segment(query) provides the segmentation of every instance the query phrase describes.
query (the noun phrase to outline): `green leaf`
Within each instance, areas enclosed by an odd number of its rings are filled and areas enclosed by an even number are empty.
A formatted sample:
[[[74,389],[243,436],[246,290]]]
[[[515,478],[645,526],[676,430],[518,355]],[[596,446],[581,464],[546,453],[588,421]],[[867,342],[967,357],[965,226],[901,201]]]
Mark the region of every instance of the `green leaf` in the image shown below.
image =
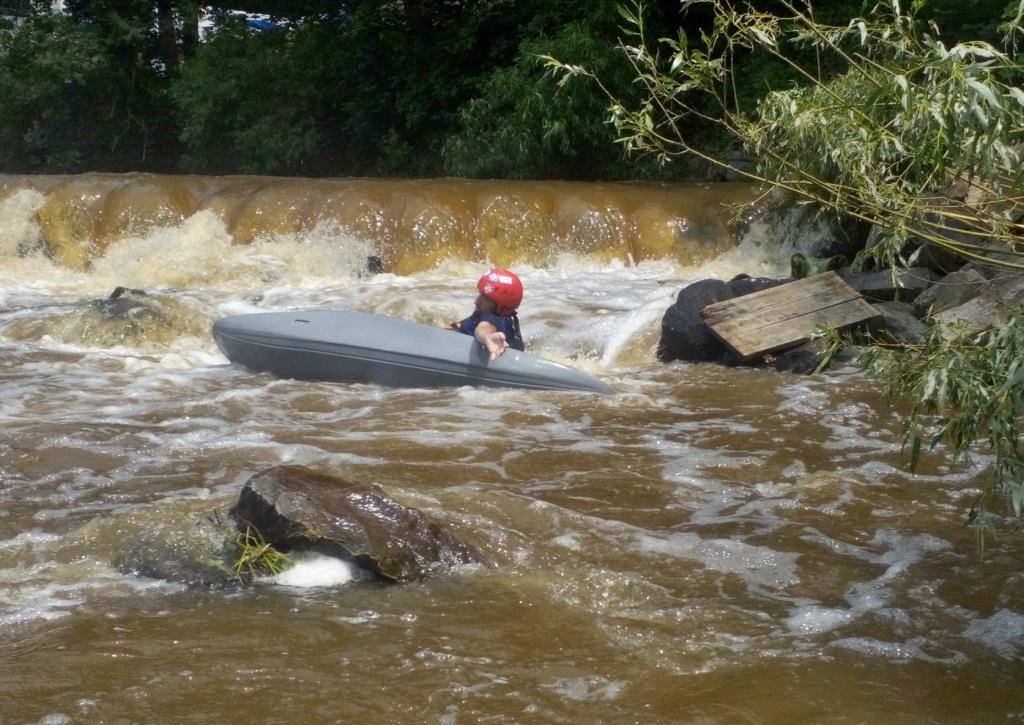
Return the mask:
[[[991,89],[987,86],[969,77],[966,81],[967,85],[984,98],[984,100],[993,108],[1001,110],[1002,106]]]

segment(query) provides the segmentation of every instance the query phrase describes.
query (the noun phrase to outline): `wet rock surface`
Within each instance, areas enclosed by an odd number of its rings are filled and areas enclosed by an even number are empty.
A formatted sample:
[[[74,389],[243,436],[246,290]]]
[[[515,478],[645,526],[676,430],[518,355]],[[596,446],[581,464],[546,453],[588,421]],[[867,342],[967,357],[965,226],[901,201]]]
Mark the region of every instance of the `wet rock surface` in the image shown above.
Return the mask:
[[[117,514],[97,517],[67,535],[62,544],[60,559],[75,562],[86,552],[91,556],[109,561],[116,570],[128,575],[165,580],[190,587],[222,590],[237,588],[245,582],[231,567],[237,552],[237,530],[227,513],[225,501],[215,505],[207,500],[162,501],[152,506]]]
[[[886,269],[878,272],[858,273],[847,271],[840,276],[867,300],[878,302],[892,301],[909,302],[928,290],[939,276],[926,267],[914,267],[900,270]]]
[[[895,301],[877,303],[875,307],[882,315],[869,323],[869,328],[877,333],[883,333],[893,341],[909,344],[918,344],[923,342],[928,327],[915,316],[913,307],[907,303]]]
[[[145,291],[118,286],[107,298],[92,300],[88,303],[90,309],[98,313],[98,322],[104,323],[119,322],[124,326],[120,336],[126,339],[137,337],[144,332],[147,325],[155,326],[165,324],[166,317],[157,300],[150,298]]]
[[[715,362],[733,365],[741,364],[742,360],[714,335],[705,323],[702,312],[707,305],[778,286],[792,280],[785,278],[754,278],[743,276],[727,281],[712,279],[700,280],[680,290],[674,304],[668,308],[662,319],[662,329],[657,351],[657,358],[663,362],[679,360],[691,362]]]
[[[350,482],[299,466],[277,466],[256,474],[246,483],[231,513],[242,531],[250,524],[269,543],[281,551],[310,550],[347,560],[385,580],[396,582],[418,581],[462,564],[485,563],[480,553],[419,511],[405,506],[390,498],[378,486]]]
[[[979,270],[974,268],[966,267],[947,276],[923,292],[914,302],[915,313],[922,317],[930,314],[937,314],[956,307],[981,294],[988,285],[988,278]]]
[[[224,562],[182,557],[179,552],[163,551],[157,548],[143,546],[128,551],[114,563],[119,571],[137,576],[162,580],[182,584],[188,587],[218,590],[227,590],[239,588],[246,582]]]

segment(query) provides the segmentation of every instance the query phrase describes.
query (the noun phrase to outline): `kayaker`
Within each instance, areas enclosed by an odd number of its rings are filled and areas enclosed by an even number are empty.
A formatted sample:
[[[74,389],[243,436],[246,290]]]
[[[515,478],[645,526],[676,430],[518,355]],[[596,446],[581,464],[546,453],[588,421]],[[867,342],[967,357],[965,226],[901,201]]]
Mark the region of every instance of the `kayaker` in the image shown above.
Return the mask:
[[[509,347],[522,351],[524,346],[516,311],[523,298],[523,284],[516,274],[504,268],[494,268],[481,277],[476,285],[480,293],[476,296],[474,313],[462,321],[451,323],[449,328],[472,336],[489,351],[491,361],[503,354]]]

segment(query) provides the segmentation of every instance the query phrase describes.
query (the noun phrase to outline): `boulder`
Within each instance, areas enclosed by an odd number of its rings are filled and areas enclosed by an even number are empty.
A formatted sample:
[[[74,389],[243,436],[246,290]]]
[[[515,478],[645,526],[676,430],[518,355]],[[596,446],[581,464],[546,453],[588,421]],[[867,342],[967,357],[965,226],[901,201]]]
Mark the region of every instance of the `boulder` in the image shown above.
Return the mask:
[[[885,269],[874,272],[861,273],[845,270],[841,275],[843,279],[867,299],[873,301],[889,301],[894,300],[909,302],[915,299],[932,285],[939,276],[926,267],[914,267],[905,269]]]
[[[914,301],[914,308],[919,317],[924,317],[929,314],[937,314],[958,306],[979,295],[988,284],[987,277],[978,269],[973,266],[968,266],[948,275],[920,294]]]
[[[384,268],[382,260],[378,256],[370,255],[367,258],[366,274],[373,275],[384,273]]]
[[[949,274],[961,268],[967,260],[957,249],[964,249],[997,261],[1018,261],[1019,257],[999,239],[992,236],[992,226],[1007,222],[1016,223],[1024,216],[1024,205],[1012,194],[993,193],[991,186],[959,180],[942,190],[934,190],[921,194],[917,201],[917,212],[920,216],[915,225],[923,236],[911,235],[901,253],[906,255],[907,265],[927,267],[940,274]],[[869,235],[866,249],[870,250],[884,235],[884,230],[876,226]],[[1012,185],[1013,179],[1003,179],[1008,186]],[[1019,156],[1019,149],[1013,152]]]
[[[163,315],[158,303],[150,298],[145,291],[118,286],[113,291],[108,297],[89,301],[89,308],[99,313],[104,320],[126,320],[134,324],[139,324],[143,321],[160,319]]]
[[[764,365],[779,372],[808,375],[814,372],[822,361],[829,345],[823,340],[815,339],[793,348],[768,355],[764,358]],[[830,362],[852,362],[857,356],[858,352],[852,348],[844,348],[836,353]]]
[[[714,335],[705,323],[702,313],[703,309],[710,304],[778,286],[792,280],[785,278],[753,278],[741,276],[728,281],[709,279],[701,280],[681,289],[674,303],[667,310],[662,319],[662,329],[657,351],[657,358],[663,362],[678,360],[693,362],[714,362],[736,365],[743,361]]]
[[[913,308],[910,304],[896,301],[876,303],[874,307],[880,312],[880,316],[868,324],[870,329],[875,332],[884,333],[895,341],[910,344],[918,344],[923,342],[928,327],[916,317]]]
[[[385,580],[397,582],[417,581],[457,565],[485,562],[480,553],[419,511],[396,502],[374,485],[350,482],[299,466],[279,466],[264,470],[248,480],[231,512],[241,531],[251,524],[267,543],[284,552],[294,549],[311,550],[349,561]]]
[[[870,223],[848,217],[844,217],[833,221],[830,225],[831,234],[828,240],[818,245],[816,252],[817,256],[828,259],[837,256],[853,259],[865,246],[866,240],[872,228]]]
[[[97,558],[109,560],[118,571],[136,576],[161,579],[197,588],[230,589],[241,586],[245,582],[232,568],[237,550],[237,529],[226,514],[226,502],[214,504],[207,500],[163,500],[153,505],[120,513],[99,516],[71,532],[62,540],[57,559],[71,563],[82,558],[84,551]]]
[[[1018,272],[1008,272],[1004,277],[983,287],[980,294],[955,307],[950,308],[934,316],[935,323],[943,325],[941,333],[944,338],[950,339],[966,331],[977,331],[1006,324],[1011,314],[1024,304],[1024,276]]]

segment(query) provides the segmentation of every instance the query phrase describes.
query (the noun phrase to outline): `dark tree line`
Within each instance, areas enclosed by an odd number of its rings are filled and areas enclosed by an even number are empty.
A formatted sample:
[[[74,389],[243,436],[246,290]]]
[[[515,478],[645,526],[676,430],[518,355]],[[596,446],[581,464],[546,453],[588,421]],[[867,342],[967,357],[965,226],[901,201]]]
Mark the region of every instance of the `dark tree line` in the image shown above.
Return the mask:
[[[49,2],[0,0],[0,172],[28,173],[143,170],[169,172],[244,173],[321,176],[374,175],[592,179],[653,177],[667,173],[650,160],[626,158],[614,141],[603,94],[593,85],[571,84],[559,90],[536,57],[544,53],[594,69],[621,98],[637,91],[631,67],[615,47],[621,32],[616,0],[380,0],[244,0],[210,5],[193,0],[67,0],[63,13],[51,10]],[[954,26],[1003,10],[1007,0],[935,1],[937,19]],[[700,18],[683,17],[678,0],[650,2],[654,34],[699,31]],[[752,102],[769,87],[791,82],[784,71],[752,60],[742,93]],[[860,13],[862,0],[839,0],[825,5],[839,19]],[[274,23],[259,30],[245,21],[245,13],[268,13]]]

